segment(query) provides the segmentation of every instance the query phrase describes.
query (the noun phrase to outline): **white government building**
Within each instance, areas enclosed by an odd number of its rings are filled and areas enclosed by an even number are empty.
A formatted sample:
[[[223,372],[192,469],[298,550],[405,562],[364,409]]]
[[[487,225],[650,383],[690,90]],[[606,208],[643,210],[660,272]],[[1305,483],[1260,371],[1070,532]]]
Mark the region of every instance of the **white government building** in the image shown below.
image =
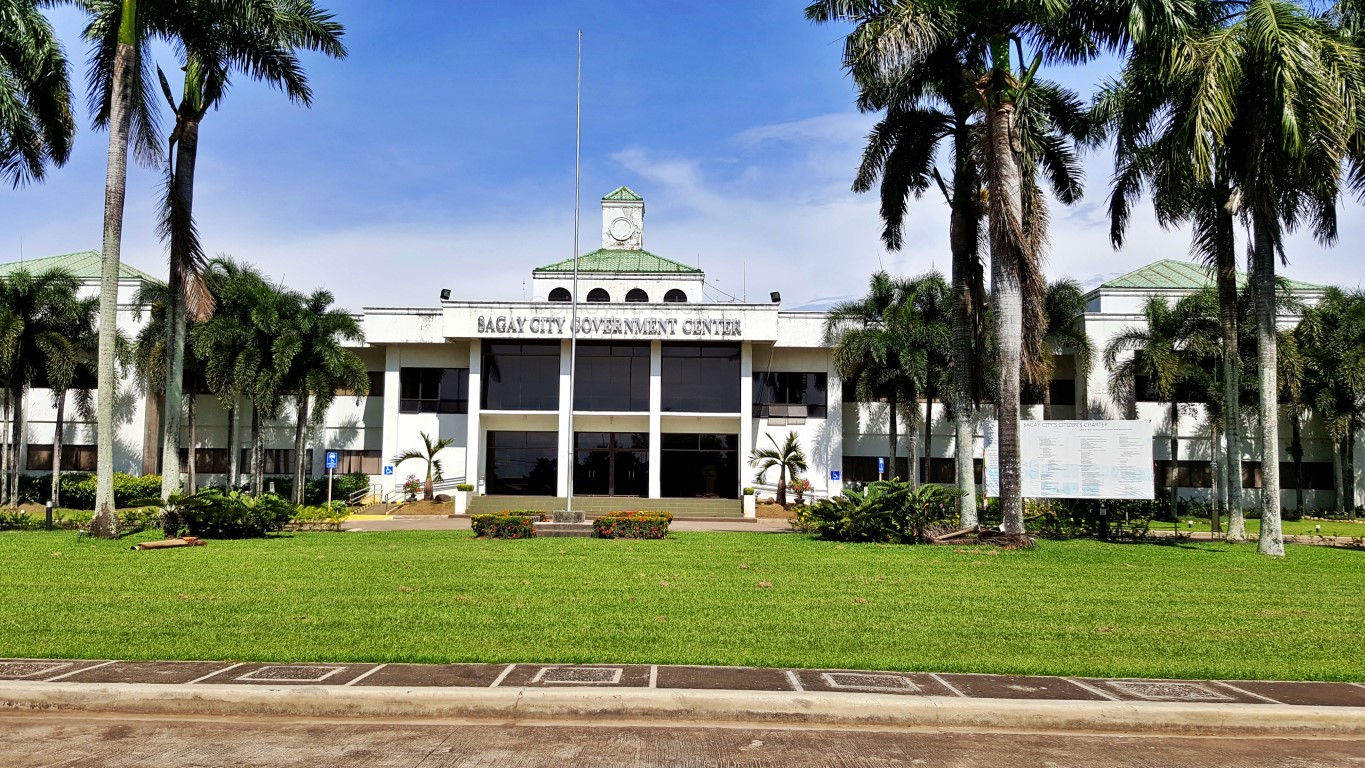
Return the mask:
[[[420,461],[394,467],[390,458],[420,444],[420,432],[456,441],[441,453],[447,486],[466,481],[477,489],[471,510],[562,507],[572,479],[576,507],[590,513],[612,509],[662,508],[689,515],[739,516],[743,488],[756,485],[748,454],[796,430],[809,462],[808,478],[817,497],[836,493],[848,482],[876,479],[878,458],[888,453],[886,404],[848,402],[823,340],[824,312],[783,310],[779,303],[706,302],[702,270],[644,251],[644,200],[624,186],[602,198],[602,247],[580,257],[576,391],[570,396],[570,336],[573,260],[533,269],[531,301],[442,300],[435,306],[363,309],[364,344],[357,350],[372,374],[369,397],[339,397],[309,439],[312,473],[323,475],[323,450],[341,451],[341,471],[369,474],[378,495],[393,494],[408,474],[421,473]],[[1185,260],[1160,261],[1095,288],[1081,322],[1100,350],[1119,329],[1143,323],[1142,302],[1151,294],[1177,298],[1210,283],[1209,274]],[[1154,425],[1158,478],[1169,464],[1168,406],[1143,401],[1127,412],[1109,396],[1109,373],[1098,363],[1088,379],[1078,380],[1073,355],[1060,349],[1050,417],[1060,419],[1146,418]],[[137,474],[158,471],[157,413],[140,382],[127,381],[117,402],[116,470]],[[226,481],[227,413],[206,393],[197,398],[196,464],[200,485]],[[55,410],[48,390],[30,391],[19,455],[28,472],[50,471]],[[1208,496],[1211,480],[1207,422],[1201,415],[1181,417],[1180,477],[1189,497]],[[1334,505],[1330,444],[1311,421],[1304,432],[1306,507]],[[94,470],[94,425],[67,408],[62,466],[74,470]],[[94,251],[0,265],[0,277],[21,266],[33,272],[62,265],[98,291],[99,255]],[[941,403],[935,407],[929,476],[952,482],[953,430]],[[266,429],[266,474],[287,475],[293,463],[292,413]],[[132,335],[137,328],[131,299],[139,284],[157,279],[125,265],[121,282],[119,322]],[[1247,487],[1258,483],[1255,443],[1246,445]],[[1281,472],[1286,507],[1296,504],[1292,473]],[[1321,286],[1294,284],[1310,303],[1321,295]],[[1281,461],[1288,461],[1289,427],[1285,419]],[[249,418],[242,418],[241,446],[248,446]],[[1025,407],[1028,418],[1043,418],[1041,405]],[[897,475],[907,475],[905,439]]]

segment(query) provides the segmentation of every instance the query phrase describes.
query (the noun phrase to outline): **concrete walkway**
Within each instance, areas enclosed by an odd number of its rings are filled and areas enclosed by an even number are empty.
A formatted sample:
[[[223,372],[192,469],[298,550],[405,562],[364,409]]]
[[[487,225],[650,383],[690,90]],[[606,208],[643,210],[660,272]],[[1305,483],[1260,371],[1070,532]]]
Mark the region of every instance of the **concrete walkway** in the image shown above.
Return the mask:
[[[1002,676],[976,674],[651,665],[451,664],[152,662],[105,660],[11,660],[0,660],[0,711],[89,712],[177,716],[240,715],[315,718],[459,718],[502,721],[576,721],[775,724],[936,728],[1244,736],[1365,737],[1365,684],[1349,683],[1245,681],[1192,681]]]
[[[417,516],[406,516],[396,515],[390,519],[349,521],[343,524],[344,530],[356,532],[406,530],[470,530],[469,517]],[[790,525],[786,519],[753,519],[675,520],[670,526],[671,531],[718,531],[788,533],[792,532]]]

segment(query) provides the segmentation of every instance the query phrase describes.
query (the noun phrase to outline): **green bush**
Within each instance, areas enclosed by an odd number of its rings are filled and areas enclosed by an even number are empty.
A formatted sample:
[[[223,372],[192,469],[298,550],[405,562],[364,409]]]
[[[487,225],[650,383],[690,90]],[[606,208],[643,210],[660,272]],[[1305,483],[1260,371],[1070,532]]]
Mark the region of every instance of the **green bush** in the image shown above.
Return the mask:
[[[957,489],[933,484],[924,484],[913,490],[907,482],[892,479],[869,483],[863,491],[845,489],[841,495],[822,501],[798,511],[795,526],[828,540],[854,542],[914,543],[928,541],[934,529],[956,527],[958,518],[955,503],[960,493]]]
[[[467,483],[461,483],[456,485],[456,490],[462,492],[472,492],[474,489],[474,485]]]
[[[160,523],[160,516],[157,509],[131,508],[118,511],[120,534],[135,533],[157,527]],[[15,509],[0,509],[0,530],[41,530],[45,527],[46,519],[45,512],[32,513]],[[78,530],[88,525],[93,515],[93,511],[56,508],[53,512],[53,529],[72,531]]]
[[[532,523],[540,520],[541,512],[522,510],[520,511],[504,511],[496,513],[471,516],[471,526],[476,536],[482,538],[519,539],[536,537]]]
[[[673,518],[672,514],[667,512],[635,511],[611,513],[601,516],[593,521],[596,537],[603,538],[660,539],[665,537]]]
[[[161,475],[136,476],[123,473],[114,473],[114,500],[116,508],[133,507],[138,500],[160,497]],[[94,474],[71,472],[61,474],[59,503],[63,508],[94,510],[97,480]],[[20,476],[20,495],[27,501],[41,504],[46,502],[51,494],[51,473]]]
[[[297,507],[290,518],[291,523],[304,523],[325,522],[339,524],[349,516],[348,506],[344,501],[334,500],[329,508],[327,505],[308,505]]]
[[[163,529],[167,535],[175,535],[182,524],[190,535],[208,538],[250,538],[263,537],[266,533],[278,530],[290,520],[295,508],[282,497],[272,494],[251,495],[238,491],[225,492],[210,490],[186,497],[178,497],[175,510],[163,507]]]

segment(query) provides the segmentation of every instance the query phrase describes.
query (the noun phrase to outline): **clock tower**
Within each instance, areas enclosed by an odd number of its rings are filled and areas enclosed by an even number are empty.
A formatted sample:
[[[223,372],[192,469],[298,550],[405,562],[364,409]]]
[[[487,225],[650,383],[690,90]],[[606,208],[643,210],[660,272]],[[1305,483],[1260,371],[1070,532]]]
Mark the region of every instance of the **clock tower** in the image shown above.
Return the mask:
[[[621,186],[602,198],[602,248],[608,250],[643,250],[643,220],[645,211],[643,198],[625,186]]]

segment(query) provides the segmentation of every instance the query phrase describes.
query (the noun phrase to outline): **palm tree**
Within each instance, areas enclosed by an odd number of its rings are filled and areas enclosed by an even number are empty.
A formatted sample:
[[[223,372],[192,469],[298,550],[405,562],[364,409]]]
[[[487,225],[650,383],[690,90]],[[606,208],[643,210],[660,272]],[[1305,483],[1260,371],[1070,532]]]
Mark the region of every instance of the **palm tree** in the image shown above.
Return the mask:
[[[1333,445],[1333,470],[1337,513],[1355,515],[1353,466],[1356,437],[1365,418],[1365,294],[1329,288],[1319,305],[1306,310],[1294,333],[1304,358],[1302,396],[1303,405],[1315,415],[1324,428]]]
[[[1116,48],[1144,35],[1158,33],[1177,21],[1163,2],[1101,3],[1095,0],[1066,3],[1028,2],[1003,4],[981,0],[961,0],[937,4],[876,0],[823,0],[807,8],[808,17],[822,21],[850,21],[858,24],[846,43],[855,58],[887,78],[940,57],[962,62],[960,77],[985,125],[981,154],[987,188],[988,237],[992,258],[992,304],[999,361],[999,384],[996,406],[999,423],[1001,498],[1005,529],[1011,533],[1023,533],[1018,437],[1020,368],[1038,363],[1043,285],[1039,263],[1040,250],[1045,241],[1045,204],[1032,180],[1031,166],[1041,162],[1058,198],[1067,202],[1079,195],[1074,164],[1068,163],[1065,138],[1076,126],[1056,125],[1057,131],[1038,132],[1027,127],[1033,116],[1046,113],[1043,104],[1068,101],[1058,88],[1050,95],[1034,79],[1043,61],[1083,61],[1098,53],[1101,47]],[[1032,143],[1030,135],[1044,135],[1047,141]],[[1026,59],[1024,44],[1035,48]]]
[[[1052,419],[1052,407],[1050,385],[1055,373],[1056,355],[1068,350],[1074,355],[1077,376],[1082,380],[1088,379],[1095,352],[1094,344],[1087,333],[1076,322],[1077,318],[1086,311],[1087,305],[1084,291],[1077,281],[1070,279],[1061,279],[1048,284],[1044,301],[1043,359],[1033,377],[1032,383],[1041,387],[1045,419]]]
[[[750,464],[758,470],[755,479],[755,483],[763,483],[768,470],[777,468],[779,473],[777,489],[777,503],[785,508],[787,502],[786,491],[789,477],[792,482],[800,478],[800,474],[808,469],[807,461],[799,442],[799,434],[792,429],[780,446],[770,434],[768,438],[773,448],[754,448],[751,454]]]
[[[1113,337],[1104,349],[1105,366],[1110,370],[1110,387],[1116,398],[1133,405],[1145,395],[1137,389],[1143,378],[1158,401],[1169,403],[1169,439],[1171,486],[1171,510],[1174,517],[1179,517],[1179,428],[1182,403],[1190,401],[1192,393],[1208,390],[1200,358],[1218,352],[1206,346],[1207,335],[1198,333],[1198,323],[1204,314],[1201,294],[1180,298],[1172,307],[1164,297],[1150,296],[1144,307],[1145,326],[1127,326]]]
[[[395,468],[403,462],[412,459],[419,459],[426,462],[426,470],[423,494],[423,500],[430,501],[434,499],[434,479],[439,480],[443,476],[441,461],[436,458],[440,451],[454,444],[455,438],[444,438],[433,441],[425,432],[420,432],[424,446],[422,450],[406,450],[394,457],[391,461]]]
[[[262,420],[278,418],[293,358],[281,343],[302,300],[298,295],[272,285],[255,269],[226,258],[212,260],[206,280],[214,294],[218,308],[213,317],[197,325],[189,338],[196,355],[206,361],[205,373],[208,386],[232,403],[234,414],[237,396],[244,396],[252,403],[250,485],[255,494],[264,491],[264,450]],[[229,474],[234,475],[235,456],[229,456]],[[230,434],[229,451],[233,450],[234,441]],[[231,428],[236,432],[235,417]]]
[[[1283,235],[1306,225],[1320,242],[1330,244],[1336,239],[1336,203],[1346,159],[1358,135],[1356,106],[1363,92],[1359,49],[1326,20],[1287,0],[1252,0],[1225,7],[1228,15],[1211,30],[1181,42],[1172,60],[1173,76],[1190,78],[1202,86],[1191,89],[1188,121],[1180,127],[1191,134],[1190,171],[1197,183],[1212,184],[1215,170],[1223,170],[1240,200],[1240,215],[1252,233],[1251,279],[1256,299],[1262,457],[1261,528],[1258,549],[1263,555],[1284,555],[1280,519],[1276,299],[1275,258],[1284,258]]]
[[[831,309],[826,319],[824,331],[825,342],[834,346],[832,357],[837,371],[844,381],[853,383],[855,395],[859,401],[868,402],[880,400],[887,403],[890,451],[890,475],[895,476],[899,451],[898,418],[903,402],[914,403],[924,377],[925,350],[913,348],[914,292],[909,281],[893,279],[883,271],[872,275],[868,294],[862,299],[840,303]]]
[[[139,376],[145,383],[152,398],[165,398],[164,388],[169,380],[166,369],[170,361],[167,349],[172,342],[169,325],[173,293],[167,284],[157,283],[140,286],[134,298],[134,320],[141,320],[142,308],[148,308],[149,319],[139,330],[134,343],[134,360]],[[185,400],[188,437],[187,461],[185,467],[187,493],[193,493],[197,487],[196,472],[196,400],[192,395]],[[182,355],[178,362],[182,369],[190,371],[196,380],[204,380],[204,362],[197,354]],[[163,499],[171,496],[165,492],[166,476],[176,474],[173,485],[179,490],[180,484],[178,476],[181,470],[177,446],[176,461],[168,466],[163,453],[162,474]],[[178,437],[180,420],[176,419]],[[178,447],[181,441],[177,438],[174,442]]]
[[[68,159],[75,130],[65,56],[49,22],[38,10],[36,0],[0,0],[0,74],[0,133],[0,181],[7,181],[14,187],[44,178],[46,164],[62,167]]]
[[[350,390],[358,397],[368,395],[368,377],[364,363],[353,351],[342,346],[342,341],[363,342],[363,332],[355,317],[346,311],[332,308],[334,297],[330,291],[318,290],[306,297],[299,296],[284,325],[284,333],[277,339],[275,354],[287,357],[291,362],[284,380],[284,390],[293,395],[296,406],[294,480],[294,503],[302,504],[306,469],[307,427],[310,421],[322,421],[339,388]]]
[[[58,333],[70,344],[56,347],[52,356],[45,360],[46,378],[55,408],[50,499],[54,506],[58,506],[60,501],[61,457],[63,449],[65,411],[68,395],[72,395],[78,413],[89,419],[93,414],[93,400],[90,384],[95,379],[95,365],[98,355],[98,333],[95,325],[98,312],[98,297],[90,296],[76,299],[70,313],[58,320]]]
[[[312,94],[296,55],[296,48],[319,51],[339,59],[347,54],[340,40],[344,28],[310,0],[255,0],[236,12],[205,18],[214,35],[201,35],[201,46],[184,49],[182,96],[177,104],[165,75],[158,69],[162,89],[176,120],[170,143],[167,195],[160,232],[170,245],[169,298],[171,342],[166,347],[164,395],[163,498],[179,491],[178,463],[183,365],[188,315],[202,322],[212,310],[212,296],[202,279],[208,262],[201,248],[193,220],[193,197],[200,123],[210,109],[218,108],[232,74],[238,70],[281,89],[293,100],[309,106]]]
[[[15,270],[0,280],[0,382],[10,403],[11,429],[0,494],[6,504],[17,505],[19,501],[20,448],[23,438],[25,393],[33,386],[40,384],[44,373],[58,384],[68,384],[74,378],[79,352],[76,344],[64,334],[74,326],[82,305],[75,295],[81,283],[67,271],[57,268],[34,275],[23,269]]]

